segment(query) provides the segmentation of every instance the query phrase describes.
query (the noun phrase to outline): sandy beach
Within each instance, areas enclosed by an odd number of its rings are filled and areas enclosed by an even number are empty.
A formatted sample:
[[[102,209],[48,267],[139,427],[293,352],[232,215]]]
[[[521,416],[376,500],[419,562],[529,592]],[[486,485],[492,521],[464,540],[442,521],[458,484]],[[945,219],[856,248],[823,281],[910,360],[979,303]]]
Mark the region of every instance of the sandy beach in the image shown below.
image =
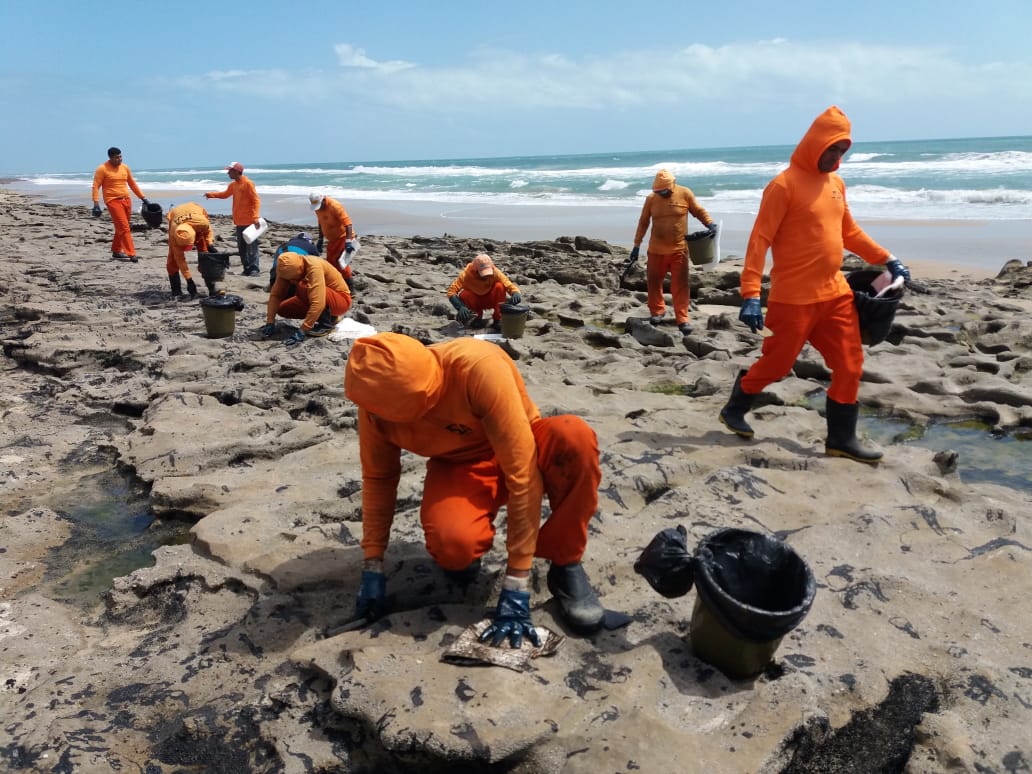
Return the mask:
[[[869,466],[824,455],[826,369],[817,351],[805,347],[789,376],[762,392],[750,417],[757,437],[744,442],[716,419],[738,370],[755,360],[764,339],[737,322],[739,257],[692,275],[692,333],[681,336],[671,321],[649,326],[642,267],[620,279],[636,212],[506,212],[347,204],[361,235],[350,320],[432,344],[471,334],[456,321],[443,291],[475,253],[486,250],[518,285],[531,310],[523,336],[498,343],[514,361],[542,415],[576,413],[598,434],[603,480],[583,563],[605,607],[630,617],[629,624],[584,638],[566,630],[546,584],[547,562],[536,560],[531,579],[532,619],[563,638],[552,656],[531,659],[522,670],[447,661],[443,655],[494,607],[505,566],[505,518],[477,579],[461,588],[441,572],[426,552],[419,521],[424,462],[406,454],[386,567],[392,611],[374,625],[340,632],[353,608],[361,570],[361,488],[355,408],[343,395],[342,376],[352,341],[334,334],[287,348],[290,320],[264,339],[267,275],[274,249],[307,222],[302,199],[263,202],[273,225],[261,243],[261,277],[243,277],[235,253],[225,286],[242,301],[231,335],[210,339],[199,301],[172,301],[165,269],[167,233],[133,222],[139,264],[111,260],[109,217],[92,218],[81,191],[67,193],[73,207],[0,189],[0,503],[0,769],[31,772],[505,772],[513,774],[692,771],[734,774],[1021,772],[1032,767],[1032,479],[1032,261],[1018,252],[1018,226],[927,223],[868,224],[916,247],[898,249],[922,282],[904,296],[887,340],[865,350],[859,433],[886,451],[883,465]],[[689,550],[728,526],[783,540],[809,566],[817,586],[812,608],[775,646],[771,663],[753,677],[730,677],[698,654],[692,620],[699,591],[661,597],[633,567],[654,534],[681,525]],[[103,516],[120,490],[131,490],[145,503],[146,532],[181,526],[139,569],[112,574],[91,597],[57,594],[61,582],[124,546],[86,540],[76,518],[86,505]],[[232,223],[220,214],[212,222],[219,249],[232,251]],[[956,428],[968,445],[936,446],[927,439],[940,427]],[[726,224],[727,251],[740,250],[748,225]],[[942,249],[918,269],[923,234]]]
[[[358,235],[403,236],[456,236],[521,241],[547,239],[582,234],[630,248],[641,208],[613,206],[587,207],[577,206],[445,204],[421,201],[344,200],[344,205],[355,223]],[[987,277],[1010,259],[1027,260],[1032,242],[1032,220],[968,221],[964,220],[918,221],[877,219],[861,222],[867,232],[925,277]],[[304,196],[265,195],[262,200],[263,216],[279,222],[315,226],[315,219]],[[753,217],[738,214],[726,216],[714,209],[710,215],[723,222],[721,250],[723,258],[743,257]],[[45,201],[76,206],[88,206],[89,189],[66,186],[35,186],[14,181],[1,186]],[[201,203],[213,214],[229,215],[231,203],[221,200],[204,200],[202,190],[184,190],[171,197],[166,193],[152,197],[166,209],[189,200]]]

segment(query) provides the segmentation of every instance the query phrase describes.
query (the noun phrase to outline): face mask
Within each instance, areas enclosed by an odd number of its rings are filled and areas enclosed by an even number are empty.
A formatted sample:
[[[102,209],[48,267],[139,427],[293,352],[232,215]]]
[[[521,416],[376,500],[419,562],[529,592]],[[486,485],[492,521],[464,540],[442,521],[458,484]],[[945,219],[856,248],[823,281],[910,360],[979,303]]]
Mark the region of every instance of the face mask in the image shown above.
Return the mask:
[[[672,189],[662,189],[655,192],[662,197],[667,198],[672,195]]]

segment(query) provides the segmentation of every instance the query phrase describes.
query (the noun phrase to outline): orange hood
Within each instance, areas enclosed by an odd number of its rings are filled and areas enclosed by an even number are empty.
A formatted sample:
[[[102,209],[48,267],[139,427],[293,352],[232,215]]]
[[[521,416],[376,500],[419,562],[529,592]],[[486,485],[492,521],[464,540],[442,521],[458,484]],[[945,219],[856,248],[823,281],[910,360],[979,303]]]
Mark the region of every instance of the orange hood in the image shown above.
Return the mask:
[[[673,189],[675,182],[675,176],[666,169],[660,169],[656,175],[652,187],[653,192],[665,189]]]
[[[276,261],[276,276],[289,281],[295,281],[300,279],[303,275],[305,270],[303,257],[299,254],[291,252],[284,252],[279,255]]]
[[[395,422],[413,422],[424,416],[439,400],[443,384],[443,372],[437,357],[420,342],[406,335],[393,333],[383,333],[356,340],[346,364],[344,385],[346,396],[360,407],[388,421]]]
[[[815,119],[791,156],[791,164],[809,173],[820,173],[818,166],[819,159],[826,149],[839,141],[846,140],[851,144],[851,124],[845,114],[836,106],[831,106]]]

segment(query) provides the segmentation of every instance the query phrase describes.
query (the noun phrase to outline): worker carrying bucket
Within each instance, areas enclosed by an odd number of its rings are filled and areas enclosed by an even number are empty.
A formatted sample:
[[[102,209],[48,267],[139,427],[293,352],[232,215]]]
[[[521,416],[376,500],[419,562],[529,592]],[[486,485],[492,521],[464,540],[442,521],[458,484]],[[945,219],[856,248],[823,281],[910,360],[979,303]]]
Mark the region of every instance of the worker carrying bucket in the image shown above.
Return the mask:
[[[691,644],[696,656],[735,678],[751,677],[760,673],[770,664],[783,636],[796,627],[810,610],[817,586],[809,566],[788,544],[769,535],[734,528],[722,529],[705,536],[699,543],[693,556],[687,551],[685,527],[679,526],[660,531],[644,550],[634,566],[656,591],[667,597],[684,596],[695,584],[697,595],[691,619]]]

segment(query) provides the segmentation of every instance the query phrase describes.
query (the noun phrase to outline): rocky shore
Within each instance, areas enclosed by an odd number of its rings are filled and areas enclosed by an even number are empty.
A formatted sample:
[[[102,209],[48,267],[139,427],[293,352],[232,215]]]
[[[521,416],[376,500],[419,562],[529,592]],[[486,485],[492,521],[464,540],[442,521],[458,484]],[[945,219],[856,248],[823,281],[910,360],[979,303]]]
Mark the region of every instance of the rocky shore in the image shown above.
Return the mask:
[[[531,242],[363,235],[355,261],[354,320],[433,342],[462,334],[443,291],[473,254],[486,251],[521,288],[531,311],[524,337],[504,342],[543,413],[581,414],[599,435],[604,483],[584,563],[606,606],[633,617],[627,628],[567,640],[526,672],[442,663],[441,653],[493,603],[504,558],[499,539],[476,583],[457,588],[431,563],[417,522],[423,461],[406,455],[387,569],[395,613],[367,629],[323,636],[349,614],[360,574],[361,486],[353,406],[343,396],[342,379],[350,341],[322,338],[291,348],[257,333],[264,320],[267,277],[244,278],[236,255],[226,286],[245,301],[231,337],[207,339],[199,304],[168,299],[165,231],[137,227],[138,265],[110,260],[110,223],[79,209],[0,192],[0,411],[4,428],[0,451],[0,767],[9,771],[274,772],[1020,772],[1032,765],[1032,489],[968,483],[957,454],[896,442],[877,468],[823,456],[822,390],[828,375],[817,352],[805,348],[792,375],[765,392],[753,417],[756,439],[744,443],[716,421],[737,369],[755,359],[762,339],[737,322],[739,260],[692,275],[693,333],[648,326],[642,270],[618,280],[628,251],[581,235]],[[922,426],[952,420],[978,420],[1002,433],[1027,435],[1032,425],[1032,262],[1022,258],[979,281],[918,277],[921,292],[908,291],[887,341],[869,349],[859,398],[866,412]],[[655,532],[679,524],[687,528],[690,547],[719,527],[740,527],[783,537],[810,565],[818,584],[814,607],[777,650],[775,665],[754,680],[732,680],[693,655],[688,629],[694,597],[663,599],[632,569]],[[69,538],[79,479],[110,472],[142,491],[159,523],[187,522],[190,540],[158,548],[154,565],[116,579],[97,607],[79,608],[46,595],[47,556]],[[534,621],[564,633],[544,583],[544,567],[534,568]],[[300,229],[275,223],[262,242],[262,270],[268,272],[273,248]],[[220,250],[232,250],[232,225],[216,216]],[[1032,444],[1017,447],[1032,471]]]

